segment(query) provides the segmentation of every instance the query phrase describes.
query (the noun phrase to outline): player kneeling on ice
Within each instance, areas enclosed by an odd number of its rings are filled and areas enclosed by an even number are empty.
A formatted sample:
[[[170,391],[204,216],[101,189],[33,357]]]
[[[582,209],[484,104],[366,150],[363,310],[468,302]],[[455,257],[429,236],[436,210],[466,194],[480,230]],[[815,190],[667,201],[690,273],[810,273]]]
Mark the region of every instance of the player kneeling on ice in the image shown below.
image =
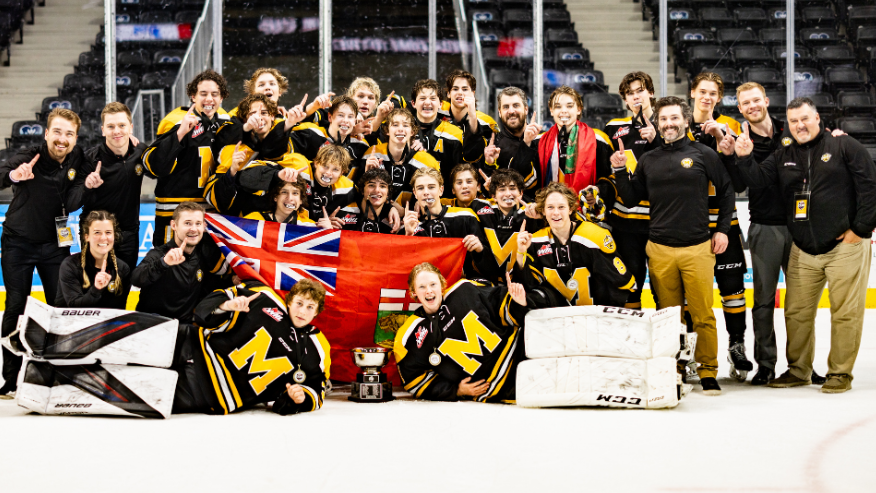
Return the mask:
[[[249,281],[224,290],[217,290],[205,298],[195,309],[195,320],[206,330],[191,332],[180,350],[181,366],[175,368],[179,373],[173,413],[196,412],[226,414],[259,404],[272,402],[271,411],[283,415],[319,410],[322,405],[330,367],[329,345],[323,334],[310,323],[323,309],[326,292],[322,286],[310,280],[303,280],[295,284],[286,296],[285,303],[272,291],[261,283]]]
[[[527,297],[522,285],[508,281],[508,286],[486,287],[467,280],[461,280],[448,289],[445,279],[437,267],[429,263],[421,263],[414,267],[409,276],[409,287],[412,298],[416,298],[422,305],[406,321],[396,334],[394,353],[405,389],[417,398],[441,401],[474,400],[481,402],[513,402],[515,398],[516,367],[523,354],[521,325],[529,309],[547,306],[539,297],[544,293],[534,292]]]

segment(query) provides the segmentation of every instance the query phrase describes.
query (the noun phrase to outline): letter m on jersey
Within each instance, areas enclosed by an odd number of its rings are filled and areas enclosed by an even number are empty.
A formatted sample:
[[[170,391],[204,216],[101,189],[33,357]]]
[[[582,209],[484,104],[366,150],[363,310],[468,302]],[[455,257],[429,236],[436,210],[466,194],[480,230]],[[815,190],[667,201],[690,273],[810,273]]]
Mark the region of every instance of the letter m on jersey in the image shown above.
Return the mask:
[[[257,395],[263,392],[270,384],[283,375],[292,371],[294,365],[285,357],[265,359],[273,338],[263,326],[256,333],[254,337],[240,348],[230,353],[229,357],[237,369],[241,370],[250,362],[249,374],[260,374],[248,381]]]
[[[445,339],[439,347],[439,351],[452,359],[464,369],[469,375],[473,375],[480,367],[481,363],[468,356],[483,356],[481,341],[488,351],[492,352],[501,343],[501,338],[480,322],[478,316],[471,311],[461,320],[466,340]]]

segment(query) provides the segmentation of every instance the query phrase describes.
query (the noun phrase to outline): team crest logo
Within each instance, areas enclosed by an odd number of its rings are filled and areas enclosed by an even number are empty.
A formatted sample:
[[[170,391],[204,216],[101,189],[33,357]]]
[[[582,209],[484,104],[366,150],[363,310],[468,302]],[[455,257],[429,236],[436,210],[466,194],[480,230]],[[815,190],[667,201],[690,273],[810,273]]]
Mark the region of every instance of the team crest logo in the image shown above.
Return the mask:
[[[202,281],[203,277],[203,273],[201,269],[198,269],[196,275],[197,281],[200,282]]]
[[[681,162],[682,167],[686,168],[690,168],[693,164],[693,160],[690,158],[684,158]]]
[[[354,215],[350,214],[346,214],[343,219],[344,224],[356,224],[357,222],[357,217]]]
[[[802,211],[801,212],[805,210],[805,201],[799,200],[801,201],[797,201],[797,207],[798,211]]]
[[[495,214],[490,206],[486,206],[476,212],[478,215],[487,214]]]
[[[608,250],[613,250],[615,249],[615,245],[613,241],[613,239],[610,235],[606,235],[603,242],[603,246]]]
[[[143,168],[142,164],[137,164],[134,169],[135,172],[137,176],[142,176],[143,172]]]
[[[72,168],[68,170],[67,174],[68,180],[73,181],[76,175],[76,170]]]
[[[420,327],[417,331],[415,337],[416,335],[417,348],[421,348],[426,337],[428,332],[424,327]]]
[[[197,125],[192,132],[192,138],[195,138],[199,136],[204,133],[205,129],[201,123],[198,123]]]
[[[821,156],[821,160],[824,162],[828,162],[831,158],[832,157],[830,153],[826,153]]]
[[[547,255],[553,253],[550,244],[544,244],[537,252],[537,256],[542,256]]]
[[[270,317],[276,321],[279,322],[282,320],[283,316],[281,312],[276,308],[263,308],[262,311]]]
[[[789,137],[784,137],[781,142],[783,146],[787,146],[791,145],[792,141],[793,140]]]
[[[614,133],[613,140],[619,140],[619,138],[629,134],[629,127],[621,127],[615,134]]]
[[[620,258],[616,257],[615,257],[613,261],[613,263],[618,272],[623,276],[626,272],[626,268],[624,264]]]

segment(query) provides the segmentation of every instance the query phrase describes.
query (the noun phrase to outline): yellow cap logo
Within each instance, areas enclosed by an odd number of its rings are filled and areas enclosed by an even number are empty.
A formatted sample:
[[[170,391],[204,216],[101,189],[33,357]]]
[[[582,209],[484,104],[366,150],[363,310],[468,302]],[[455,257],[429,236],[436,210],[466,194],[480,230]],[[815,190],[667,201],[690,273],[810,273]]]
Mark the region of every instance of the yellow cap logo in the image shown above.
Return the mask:
[[[693,164],[693,160],[690,158],[686,158],[681,161],[681,165],[685,168],[690,168]]]

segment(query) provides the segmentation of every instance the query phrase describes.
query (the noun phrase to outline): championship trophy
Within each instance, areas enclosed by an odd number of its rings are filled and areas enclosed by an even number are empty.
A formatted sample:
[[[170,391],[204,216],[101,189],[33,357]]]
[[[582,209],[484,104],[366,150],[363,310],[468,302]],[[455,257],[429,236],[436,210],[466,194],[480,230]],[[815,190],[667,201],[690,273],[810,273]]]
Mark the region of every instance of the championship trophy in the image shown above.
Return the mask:
[[[365,371],[357,375],[356,382],[352,382],[352,391],[349,400],[362,403],[383,402],[394,400],[392,393],[392,385],[386,374],[381,371],[382,367],[388,363],[391,349],[380,347],[359,347],[352,349],[354,363]]]

